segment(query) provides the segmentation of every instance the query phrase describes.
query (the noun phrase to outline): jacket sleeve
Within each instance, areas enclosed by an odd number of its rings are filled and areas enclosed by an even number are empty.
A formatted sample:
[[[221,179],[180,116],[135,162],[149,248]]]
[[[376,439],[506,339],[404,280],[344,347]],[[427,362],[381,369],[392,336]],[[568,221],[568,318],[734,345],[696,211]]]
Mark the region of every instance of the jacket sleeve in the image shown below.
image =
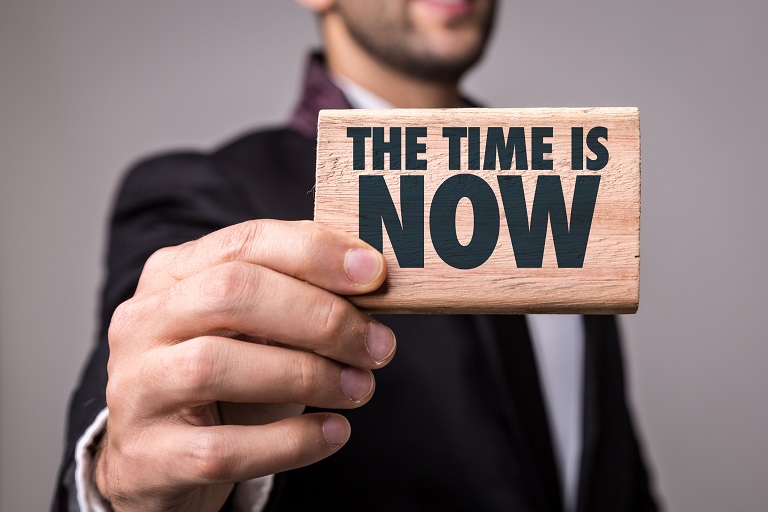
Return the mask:
[[[133,295],[144,264],[151,254],[161,248],[180,244],[198,238],[218,229],[254,217],[253,211],[244,198],[226,177],[225,171],[212,158],[199,154],[189,153],[157,157],[138,164],[126,176],[117,195],[109,227],[106,278],[101,295],[98,336],[75,392],[70,401],[65,449],[58,479],[52,510],[68,510],[72,499],[72,476],[74,472],[74,455],[76,443],[106,404],[105,396],[109,350],[107,334],[111,317],[117,306]]]

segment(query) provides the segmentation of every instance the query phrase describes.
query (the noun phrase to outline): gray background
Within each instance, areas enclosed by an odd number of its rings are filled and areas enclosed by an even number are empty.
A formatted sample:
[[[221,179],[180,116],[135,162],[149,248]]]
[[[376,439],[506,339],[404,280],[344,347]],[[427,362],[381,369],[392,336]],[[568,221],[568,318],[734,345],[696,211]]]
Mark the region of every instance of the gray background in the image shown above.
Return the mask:
[[[686,1],[670,2],[504,2],[490,54],[465,85],[475,97],[495,106],[640,106],[643,156],[642,295],[639,315],[623,318],[632,397],[661,491],[673,511],[768,511],[765,483],[768,472],[768,371],[765,257],[768,183],[765,150],[767,10],[765,1]],[[62,446],[65,405],[93,338],[97,288],[101,278],[105,218],[119,176],[131,161],[149,151],[181,146],[211,147],[247,127],[283,120],[294,102],[305,51],[318,40],[312,18],[289,1],[97,0],[0,0],[0,401],[0,510],[43,510],[48,503]]]

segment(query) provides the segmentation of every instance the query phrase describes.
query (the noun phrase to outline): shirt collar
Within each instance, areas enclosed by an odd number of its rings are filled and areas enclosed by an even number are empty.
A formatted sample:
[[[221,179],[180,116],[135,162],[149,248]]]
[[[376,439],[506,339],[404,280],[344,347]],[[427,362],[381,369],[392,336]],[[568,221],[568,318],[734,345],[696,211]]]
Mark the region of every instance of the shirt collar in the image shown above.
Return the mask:
[[[368,109],[389,109],[394,107],[391,104],[362,86],[342,75],[334,74],[332,78],[334,82],[342,91],[353,108]]]

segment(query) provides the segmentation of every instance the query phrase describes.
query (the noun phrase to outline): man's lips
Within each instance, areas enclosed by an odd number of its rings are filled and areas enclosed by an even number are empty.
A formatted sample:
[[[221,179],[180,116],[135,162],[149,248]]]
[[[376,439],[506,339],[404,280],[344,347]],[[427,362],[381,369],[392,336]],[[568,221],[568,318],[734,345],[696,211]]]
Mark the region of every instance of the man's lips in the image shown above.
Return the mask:
[[[416,3],[424,8],[441,14],[450,17],[459,17],[464,16],[470,13],[473,6],[474,0],[416,0]]]

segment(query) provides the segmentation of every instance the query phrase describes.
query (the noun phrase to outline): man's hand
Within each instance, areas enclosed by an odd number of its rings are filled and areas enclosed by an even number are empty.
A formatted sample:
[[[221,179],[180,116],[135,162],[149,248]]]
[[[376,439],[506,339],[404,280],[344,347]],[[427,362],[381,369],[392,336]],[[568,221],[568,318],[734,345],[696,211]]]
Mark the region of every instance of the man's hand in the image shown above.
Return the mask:
[[[218,510],[232,490],[233,483],[307,465],[331,455],[347,442],[351,427],[343,416],[328,413],[301,415],[304,405],[327,408],[356,408],[368,402],[375,388],[371,370],[389,363],[396,349],[393,332],[365,315],[340,296],[375,291],[386,277],[384,257],[354,236],[310,222],[286,222],[263,220],[234,225],[195,241],[156,252],[145,264],[135,296],[118,307],[110,324],[107,402],[110,411],[106,432],[97,455],[95,479],[100,492],[118,510]]]

